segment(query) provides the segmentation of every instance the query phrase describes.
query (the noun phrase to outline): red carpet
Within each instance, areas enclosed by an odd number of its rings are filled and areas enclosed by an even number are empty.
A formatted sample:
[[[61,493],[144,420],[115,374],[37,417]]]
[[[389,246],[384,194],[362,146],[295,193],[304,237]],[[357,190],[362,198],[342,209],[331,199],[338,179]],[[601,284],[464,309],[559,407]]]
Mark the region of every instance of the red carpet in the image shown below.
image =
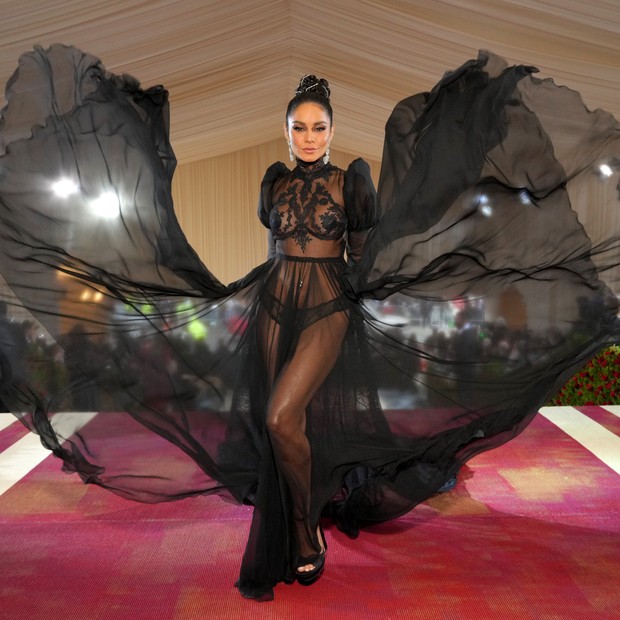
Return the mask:
[[[539,416],[523,434],[508,445],[474,459],[461,474],[455,490],[432,499],[399,520],[366,530],[353,542],[326,523],[329,548],[325,575],[312,588],[278,585],[274,602],[261,604],[242,599],[233,587],[249,525],[250,509],[230,505],[216,498],[201,498],[160,505],[142,505],[127,501],[59,472],[59,462],[51,456],[0,497],[0,620],[108,620],[244,618],[294,619],[483,619],[520,620],[617,618],[620,607],[620,476],[546,419]],[[620,418],[596,406],[579,410],[611,432],[620,435]],[[22,437],[17,422],[0,432],[0,452]]]

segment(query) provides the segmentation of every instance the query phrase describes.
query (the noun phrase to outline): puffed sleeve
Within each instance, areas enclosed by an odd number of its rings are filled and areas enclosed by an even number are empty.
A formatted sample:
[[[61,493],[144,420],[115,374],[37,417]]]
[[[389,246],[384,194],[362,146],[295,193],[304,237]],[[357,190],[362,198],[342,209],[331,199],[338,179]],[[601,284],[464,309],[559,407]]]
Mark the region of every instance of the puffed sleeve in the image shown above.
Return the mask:
[[[277,180],[289,172],[288,168],[281,162],[276,162],[268,168],[262,180],[261,185],[258,208],[258,215],[261,222],[268,229],[268,244],[267,261],[275,257],[276,250],[275,241],[269,223],[269,216],[273,203],[272,196],[273,192],[273,188]]]
[[[266,171],[261,184],[258,208],[258,215],[261,222],[265,227],[269,228],[269,216],[273,203],[272,198],[273,188],[276,182],[286,174],[290,172],[284,163],[280,162],[276,162],[269,167]]]
[[[348,222],[347,255],[351,262],[357,263],[360,259],[365,242],[369,232],[376,222],[376,193],[367,162],[359,158],[350,163],[345,175],[343,193]]]

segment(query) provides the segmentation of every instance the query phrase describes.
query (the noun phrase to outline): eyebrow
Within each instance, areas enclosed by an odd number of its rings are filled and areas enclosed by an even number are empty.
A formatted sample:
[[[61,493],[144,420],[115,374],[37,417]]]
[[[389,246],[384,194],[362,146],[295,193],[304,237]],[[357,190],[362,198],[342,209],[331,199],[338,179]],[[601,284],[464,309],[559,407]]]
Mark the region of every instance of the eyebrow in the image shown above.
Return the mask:
[[[304,122],[297,120],[291,120],[292,124],[304,125],[305,126],[306,124]],[[325,121],[318,121],[313,124],[313,126],[322,125],[327,125],[327,122]]]

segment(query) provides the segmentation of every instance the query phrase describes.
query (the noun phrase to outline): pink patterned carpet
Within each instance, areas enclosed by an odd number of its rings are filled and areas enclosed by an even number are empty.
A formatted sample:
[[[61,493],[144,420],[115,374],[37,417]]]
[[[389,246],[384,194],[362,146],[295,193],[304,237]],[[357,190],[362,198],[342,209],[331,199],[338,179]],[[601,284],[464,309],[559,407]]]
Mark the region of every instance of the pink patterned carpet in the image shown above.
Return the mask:
[[[126,501],[60,472],[58,461],[50,456],[0,497],[0,620],[166,620],[258,618],[275,619],[373,619],[476,620],[614,619],[620,616],[620,475],[546,419],[538,415],[532,425],[509,445],[471,460],[453,491],[434,498],[398,520],[364,530],[356,541],[351,541],[326,522],[329,548],[326,573],[313,587],[278,585],[274,602],[261,604],[241,598],[234,587],[249,523],[251,509],[230,505],[216,498],[201,498],[160,505],[143,505]],[[620,435],[620,418],[596,406],[579,410],[616,436]],[[25,436],[17,421],[0,432],[0,453]]]

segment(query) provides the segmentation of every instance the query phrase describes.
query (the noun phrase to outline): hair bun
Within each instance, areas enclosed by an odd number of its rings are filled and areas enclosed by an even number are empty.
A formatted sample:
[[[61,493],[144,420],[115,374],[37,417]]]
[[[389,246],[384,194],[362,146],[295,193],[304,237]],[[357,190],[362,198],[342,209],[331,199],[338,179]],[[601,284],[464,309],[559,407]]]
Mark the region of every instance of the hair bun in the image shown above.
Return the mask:
[[[301,78],[299,85],[295,92],[295,96],[298,96],[308,92],[313,92],[329,100],[330,96],[330,90],[328,81],[323,78],[319,78],[312,74],[308,74]]]

